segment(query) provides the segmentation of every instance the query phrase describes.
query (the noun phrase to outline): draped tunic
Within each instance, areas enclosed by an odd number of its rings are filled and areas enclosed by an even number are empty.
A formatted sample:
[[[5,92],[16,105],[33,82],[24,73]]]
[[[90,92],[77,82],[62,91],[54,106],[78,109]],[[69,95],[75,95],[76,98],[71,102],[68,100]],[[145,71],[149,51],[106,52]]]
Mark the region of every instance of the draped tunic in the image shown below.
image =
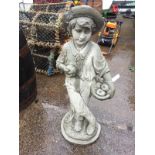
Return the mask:
[[[107,63],[104,57],[101,53],[99,46],[95,43],[91,41],[89,41],[83,49],[79,51],[75,48],[73,41],[73,39],[65,44],[64,45],[61,53],[58,58],[56,63],[57,67],[61,69],[62,64],[66,66],[71,65],[75,67],[76,71],[76,72],[75,76],[68,76],[66,73],[65,85],[67,89],[70,101],[70,105],[72,113],[73,114],[77,117],[81,116],[85,117],[87,114],[91,116],[92,114],[87,107],[87,105],[89,102],[91,94],[91,86],[96,75],[101,76],[110,71],[108,67]]]

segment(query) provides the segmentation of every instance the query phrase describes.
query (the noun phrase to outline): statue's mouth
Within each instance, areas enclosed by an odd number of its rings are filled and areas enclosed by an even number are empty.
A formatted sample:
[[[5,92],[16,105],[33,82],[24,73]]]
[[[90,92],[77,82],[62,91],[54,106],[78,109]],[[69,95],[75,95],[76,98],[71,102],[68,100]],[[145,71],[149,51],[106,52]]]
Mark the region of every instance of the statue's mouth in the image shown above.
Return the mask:
[[[80,44],[84,44],[85,42],[85,40],[78,40],[77,42]]]

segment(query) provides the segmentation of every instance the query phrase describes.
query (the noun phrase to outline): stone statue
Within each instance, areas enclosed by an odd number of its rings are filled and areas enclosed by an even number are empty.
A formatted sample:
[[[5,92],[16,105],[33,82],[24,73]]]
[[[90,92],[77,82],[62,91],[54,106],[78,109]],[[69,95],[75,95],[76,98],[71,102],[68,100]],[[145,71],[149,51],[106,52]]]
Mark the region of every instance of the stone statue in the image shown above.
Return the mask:
[[[89,111],[88,105],[91,95],[100,100],[105,100],[113,97],[114,93],[114,87],[108,66],[106,61],[104,57],[101,53],[100,47],[95,43],[90,40],[92,35],[98,32],[102,27],[104,22],[103,19],[98,11],[88,6],[83,5],[74,7],[65,15],[65,22],[68,23],[68,29],[72,36],[72,39],[68,42],[64,44],[62,51],[57,60],[56,64],[58,69],[64,72],[66,76],[65,83],[69,97],[70,103],[70,111],[66,114],[62,120],[61,125],[61,132],[65,139],[72,143],[79,144],[83,145],[93,143],[99,136],[101,128],[100,124],[96,120],[94,116],[90,110]]]

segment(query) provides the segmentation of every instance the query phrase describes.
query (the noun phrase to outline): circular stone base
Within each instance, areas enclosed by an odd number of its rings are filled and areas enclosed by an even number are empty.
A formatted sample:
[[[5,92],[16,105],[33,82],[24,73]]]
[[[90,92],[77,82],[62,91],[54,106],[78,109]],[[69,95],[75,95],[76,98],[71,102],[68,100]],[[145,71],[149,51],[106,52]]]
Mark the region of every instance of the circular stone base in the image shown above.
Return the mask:
[[[96,127],[93,135],[87,135],[85,131],[84,133],[85,130],[85,127],[83,128],[81,132],[77,132],[73,130],[72,124],[66,121],[70,114],[69,115],[69,111],[63,118],[61,124],[61,130],[62,134],[66,140],[72,143],[76,144],[85,145],[90,144],[96,141],[99,136],[101,129],[101,128],[100,124],[96,122]],[[83,126],[86,126],[86,122],[85,125]]]

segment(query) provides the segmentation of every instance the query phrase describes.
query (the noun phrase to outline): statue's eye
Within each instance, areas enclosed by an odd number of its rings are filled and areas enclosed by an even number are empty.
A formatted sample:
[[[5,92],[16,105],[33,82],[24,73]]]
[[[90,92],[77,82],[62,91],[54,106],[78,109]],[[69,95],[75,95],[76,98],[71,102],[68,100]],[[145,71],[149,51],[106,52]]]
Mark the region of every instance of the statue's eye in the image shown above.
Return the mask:
[[[86,34],[90,33],[91,31],[91,29],[89,28],[85,28],[84,31]]]
[[[81,33],[83,31],[80,29],[76,29],[76,32]]]

